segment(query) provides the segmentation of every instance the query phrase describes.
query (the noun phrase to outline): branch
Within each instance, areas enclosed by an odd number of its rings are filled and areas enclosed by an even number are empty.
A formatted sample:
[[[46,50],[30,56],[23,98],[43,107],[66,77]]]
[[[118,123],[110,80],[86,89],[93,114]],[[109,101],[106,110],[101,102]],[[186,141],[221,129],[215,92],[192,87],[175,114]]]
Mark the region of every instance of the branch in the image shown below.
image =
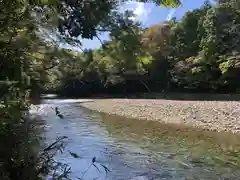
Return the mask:
[[[97,38],[100,42],[103,47],[104,44],[100,38],[99,39],[98,35],[96,35]]]
[[[45,71],[47,71],[57,66],[59,64],[55,64],[49,67],[45,67],[44,70]]]
[[[110,31],[110,29],[106,29],[100,28],[99,29],[97,28],[94,30],[101,32],[105,32]]]

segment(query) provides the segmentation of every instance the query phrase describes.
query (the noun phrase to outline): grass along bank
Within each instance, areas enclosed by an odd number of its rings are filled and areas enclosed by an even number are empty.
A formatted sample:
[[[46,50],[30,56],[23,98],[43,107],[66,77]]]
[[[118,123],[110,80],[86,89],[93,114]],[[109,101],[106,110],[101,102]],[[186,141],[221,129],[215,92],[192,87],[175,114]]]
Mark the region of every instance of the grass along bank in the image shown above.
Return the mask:
[[[215,131],[229,131],[233,133],[240,133],[240,102],[236,101],[190,101],[154,99],[97,99],[93,101],[81,103],[81,106],[96,111],[106,113],[111,115],[124,116],[122,117],[150,120],[158,121],[162,123],[173,124],[183,124],[189,126]]]

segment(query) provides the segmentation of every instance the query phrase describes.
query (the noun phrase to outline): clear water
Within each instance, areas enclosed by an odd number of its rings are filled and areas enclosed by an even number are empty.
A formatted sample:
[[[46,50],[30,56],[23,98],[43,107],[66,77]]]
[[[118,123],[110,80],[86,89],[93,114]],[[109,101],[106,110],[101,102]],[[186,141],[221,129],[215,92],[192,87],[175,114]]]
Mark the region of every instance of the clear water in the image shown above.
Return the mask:
[[[99,168],[100,172],[92,166],[84,176],[84,180],[88,180],[96,178],[114,180],[128,180],[132,179],[141,180],[164,180],[180,180],[201,179],[205,180],[210,179],[240,179],[240,148],[240,141],[239,136],[226,133],[220,133],[210,132],[178,126],[165,125],[155,122],[137,120],[105,115],[93,112],[81,107],[80,104],[81,100],[64,100],[51,99],[43,100],[37,111],[46,122],[46,143],[51,144],[58,136],[67,136],[67,146],[63,154],[59,154],[56,159],[69,164],[72,169],[72,174],[71,179],[75,180],[84,173],[91,163],[93,156],[97,159],[96,164]],[[59,107],[60,112],[64,115],[64,120],[57,117],[54,110],[55,106]],[[100,167],[102,163],[111,170],[106,177],[104,169]],[[69,153],[69,151],[79,154],[80,158],[75,159]]]

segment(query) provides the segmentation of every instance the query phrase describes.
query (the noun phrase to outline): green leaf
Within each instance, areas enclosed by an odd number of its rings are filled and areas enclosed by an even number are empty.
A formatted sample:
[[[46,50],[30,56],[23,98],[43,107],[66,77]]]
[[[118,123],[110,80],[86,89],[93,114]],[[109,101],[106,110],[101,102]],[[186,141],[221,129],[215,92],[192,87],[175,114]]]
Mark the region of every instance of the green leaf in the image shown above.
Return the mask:
[[[93,164],[93,165],[98,171],[99,172],[100,172],[99,168],[95,165],[97,164]]]
[[[226,73],[228,71],[229,65],[228,61],[224,62],[219,65],[220,71],[221,69],[222,74]]]
[[[92,163],[95,163],[96,161],[96,157],[93,157],[92,159]]]
[[[81,157],[77,154],[69,151],[69,154],[74,158],[79,158]]]
[[[106,165],[100,164],[104,169],[107,175],[108,172],[112,172],[105,166]]]

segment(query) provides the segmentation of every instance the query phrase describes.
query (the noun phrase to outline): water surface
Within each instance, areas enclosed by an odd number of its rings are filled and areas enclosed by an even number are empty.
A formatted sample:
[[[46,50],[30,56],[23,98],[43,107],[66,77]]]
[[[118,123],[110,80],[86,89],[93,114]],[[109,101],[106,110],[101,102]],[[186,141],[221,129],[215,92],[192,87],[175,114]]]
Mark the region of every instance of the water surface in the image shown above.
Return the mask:
[[[46,143],[51,144],[58,136],[67,136],[67,146],[63,154],[59,154],[56,159],[69,164],[72,168],[72,174],[71,179],[75,180],[82,175],[91,163],[93,157],[95,156],[97,160],[96,164],[99,168],[100,172],[92,166],[84,176],[85,180],[97,178],[101,179],[118,180],[138,179],[145,180],[152,179],[157,180],[164,179],[168,180],[203,179],[239,179],[240,175],[240,145],[239,136],[226,133],[205,132],[201,130],[186,128],[178,126],[163,125],[159,123],[118,117],[95,113],[80,106],[81,100],[65,100],[50,99],[43,100],[38,110],[42,117],[46,122]],[[55,115],[54,108],[59,107],[60,112],[64,115],[64,119],[61,119]],[[106,177],[104,170],[99,164],[103,164],[111,170]],[[68,151],[74,152],[79,154],[80,158],[76,159],[71,156]]]

